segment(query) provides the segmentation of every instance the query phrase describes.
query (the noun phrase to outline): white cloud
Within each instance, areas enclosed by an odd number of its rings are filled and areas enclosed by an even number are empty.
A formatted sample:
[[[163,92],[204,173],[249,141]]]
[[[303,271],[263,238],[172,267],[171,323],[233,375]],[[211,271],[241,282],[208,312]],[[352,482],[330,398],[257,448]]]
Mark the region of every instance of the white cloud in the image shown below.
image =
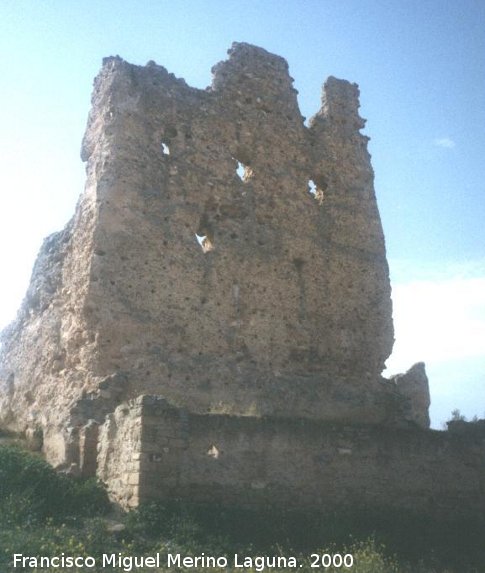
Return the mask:
[[[455,143],[452,139],[448,137],[443,137],[445,138],[438,138],[434,140],[434,144],[437,146],[450,149],[455,147]]]
[[[388,373],[404,371],[417,361],[424,361],[428,364],[437,364],[481,357],[485,357],[485,276],[475,277],[462,277],[457,277],[411,281],[407,283],[399,283],[393,286],[394,323],[396,340],[391,358],[387,361]]]

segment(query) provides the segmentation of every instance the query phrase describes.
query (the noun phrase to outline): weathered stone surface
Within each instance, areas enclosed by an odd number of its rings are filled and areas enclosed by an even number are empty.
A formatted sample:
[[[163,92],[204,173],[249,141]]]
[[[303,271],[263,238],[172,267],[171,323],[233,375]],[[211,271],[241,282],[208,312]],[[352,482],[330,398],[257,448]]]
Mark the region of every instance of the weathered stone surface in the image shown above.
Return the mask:
[[[177,487],[182,460],[199,446],[188,420],[205,420],[225,431],[226,424],[244,424],[236,439],[252,441],[251,428],[262,428],[261,453],[272,447],[259,418],[271,419],[282,432],[279,455],[287,456],[292,444],[302,456],[311,455],[300,433],[290,433],[299,423],[368,426],[429,425],[427,380],[422,366],[390,382],[380,376],[393,345],[390,288],[383,235],[374,192],[372,171],[355,84],[329,77],[324,86],[321,109],[305,127],[285,60],[253,46],[234,43],[228,60],[215,65],[211,88],[196,90],[151,61],[146,67],[134,66],[117,57],[107,58],[95,82],[90,115],[81,153],[87,164],[87,183],[70,224],[44,242],[33,272],[32,281],[16,321],[2,335],[0,359],[0,426],[42,438],[42,449],[51,463],[91,476],[96,470],[125,505],[134,505],[154,487],[148,468],[155,463],[165,488]],[[258,471],[246,477],[254,491],[266,490]],[[207,457],[218,460],[220,452],[216,433]],[[344,443],[335,450],[346,458],[349,448]],[[147,408],[157,409],[157,416],[142,417]],[[371,428],[357,435],[373,437]]]
[[[111,452],[110,464],[103,464],[102,476],[114,498],[123,506],[129,506],[134,483],[138,489],[138,501],[175,498],[203,502],[217,501],[226,504],[253,507],[259,504],[290,508],[322,509],[375,507],[422,512],[435,517],[480,517],[485,508],[483,485],[485,481],[485,428],[483,424],[456,424],[458,429],[452,432],[440,432],[420,429],[417,425],[403,429],[372,426],[335,424],[312,420],[290,420],[188,413],[171,407],[162,399],[140,400],[129,405],[129,426],[139,428],[135,437],[123,429],[119,437],[113,432],[103,446]],[[127,440],[133,439],[133,449],[148,453],[142,454],[136,475],[120,454],[120,438],[125,452]]]
[[[134,407],[138,404],[133,401],[117,407],[112,414],[108,414],[105,422],[101,427],[99,433],[99,447],[97,457],[98,466],[97,473],[101,480],[109,481],[110,485],[112,498],[128,507],[133,507],[139,504],[139,490],[140,458],[138,454],[141,450],[141,409]]]
[[[385,415],[372,402],[384,392],[378,378],[393,343],[389,283],[382,233],[372,187],[372,172],[360,127],[356,87],[333,79],[328,83],[322,115],[307,130],[302,120],[285,61],[253,46],[235,45],[229,60],[214,67],[214,82],[210,91],[193,90],[155,65],[140,69],[114,58],[107,61],[97,81],[83,152],[96,185],[98,209],[91,265],[90,310],[97,333],[91,369],[103,376],[119,370],[129,373],[131,390],[157,392],[162,385],[166,398],[193,410],[320,417],[367,417],[370,422]],[[313,178],[328,195],[321,205],[308,192],[308,182]],[[243,181],[236,174],[237,161],[246,166]],[[205,236],[204,253],[194,235]]]
[[[375,423],[393,418],[401,406],[393,388],[379,377],[393,342],[389,280],[383,236],[373,189],[373,174],[358,112],[358,86],[331,77],[325,84],[321,110],[305,128],[285,60],[253,46],[235,43],[228,60],[215,66],[213,85],[206,91],[193,89],[158,65],[133,66],[118,58],[107,58],[95,83],[92,108],[81,154],[87,165],[87,185],[72,222],[64,231],[45,240],[18,323],[4,336],[1,416],[12,428],[22,429],[38,418],[45,429],[45,449],[52,460],[66,457],[57,437],[71,410],[74,426],[98,415],[87,411],[84,419],[76,419],[86,397],[104,401],[98,412],[100,419],[122,398],[161,391],[172,402],[194,411],[227,412],[246,415],[296,416]],[[101,381],[114,377],[125,381],[118,391],[100,391]],[[242,179],[237,174],[238,161],[245,167]],[[314,197],[309,191],[310,181],[316,185]],[[202,249],[195,235],[205,236]]]

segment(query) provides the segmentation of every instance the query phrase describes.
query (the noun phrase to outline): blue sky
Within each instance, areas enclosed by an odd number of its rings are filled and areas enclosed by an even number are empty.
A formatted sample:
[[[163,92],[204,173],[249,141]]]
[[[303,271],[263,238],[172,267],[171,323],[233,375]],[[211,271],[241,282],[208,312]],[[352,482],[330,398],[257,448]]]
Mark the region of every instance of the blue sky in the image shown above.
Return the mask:
[[[386,237],[393,288],[396,346],[389,363],[389,372],[403,371],[416,361],[426,361],[431,384],[433,424],[438,428],[455,407],[469,416],[485,416],[485,104],[485,1],[479,0],[248,0],[126,1],[2,0],[0,7],[0,108],[2,127],[0,134],[0,326],[12,319],[26,288],[32,265],[43,236],[65,226],[84,184],[84,168],[78,154],[89,108],[92,83],[104,56],[117,54],[137,65],[153,59],[195,87],[205,88],[211,81],[210,66],[223,59],[233,40],[257,44],[288,59],[303,115],[312,116],[319,108],[322,83],[329,74],[359,83],[361,90],[361,113],[368,121],[366,128],[376,176],[376,190]]]

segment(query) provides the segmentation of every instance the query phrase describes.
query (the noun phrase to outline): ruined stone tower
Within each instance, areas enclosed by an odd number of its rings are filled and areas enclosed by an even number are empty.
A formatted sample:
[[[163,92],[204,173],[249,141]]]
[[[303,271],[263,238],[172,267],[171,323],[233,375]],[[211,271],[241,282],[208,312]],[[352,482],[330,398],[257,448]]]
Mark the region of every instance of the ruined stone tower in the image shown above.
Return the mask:
[[[333,423],[366,427],[414,425],[427,428],[429,398],[424,370],[390,381],[380,376],[393,345],[390,288],[383,234],[376,203],[366,136],[361,134],[357,85],[330,77],[324,85],[321,110],[305,126],[285,60],[249,44],[233,44],[229,59],[215,66],[211,88],[196,90],[152,62],[140,68],[115,57],[105,59],[96,81],[81,157],[87,162],[87,182],[73,218],[64,230],[46,239],[37,261],[29,290],[16,322],[3,335],[0,386],[0,419],[3,426],[18,431],[43,431],[45,456],[55,465],[78,464],[86,475],[97,472],[133,505],[142,497],[140,475],[152,472],[144,499],[162,490],[152,463],[177,469],[195,443],[206,458],[219,459],[217,428],[227,437],[259,435],[264,443],[269,422],[290,440],[303,439],[301,428],[291,434],[291,424]],[[247,474],[246,485],[255,482],[245,455],[232,462]],[[123,467],[136,467],[135,476],[125,477]],[[183,488],[168,471],[171,487]],[[153,430],[144,431],[148,419]]]

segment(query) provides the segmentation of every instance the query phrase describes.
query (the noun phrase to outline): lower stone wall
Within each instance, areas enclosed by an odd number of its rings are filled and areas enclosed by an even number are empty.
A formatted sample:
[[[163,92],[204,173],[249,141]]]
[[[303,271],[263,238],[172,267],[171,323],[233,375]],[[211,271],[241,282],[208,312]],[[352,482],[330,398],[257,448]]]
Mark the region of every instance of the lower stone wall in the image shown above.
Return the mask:
[[[214,502],[248,507],[266,505],[290,508],[322,509],[369,506],[422,511],[435,515],[479,515],[485,511],[485,431],[474,435],[458,432],[441,432],[418,429],[394,429],[378,427],[339,426],[306,420],[292,420],[188,414],[157,397],[144,396],[117,409],[101,432],[99,475],[107,483],[113,497],[126,507],[147,500],[178,498],[203,502]]]
[[[139,503],[140,463],[142,444],[142,424],[143,400],[136,400],[121,405],[111,414],[107,415],[105,423],[99,427],[98,437],[97,474],[99,478],[107,484],[113,500],[125,507],[136,507]]]

